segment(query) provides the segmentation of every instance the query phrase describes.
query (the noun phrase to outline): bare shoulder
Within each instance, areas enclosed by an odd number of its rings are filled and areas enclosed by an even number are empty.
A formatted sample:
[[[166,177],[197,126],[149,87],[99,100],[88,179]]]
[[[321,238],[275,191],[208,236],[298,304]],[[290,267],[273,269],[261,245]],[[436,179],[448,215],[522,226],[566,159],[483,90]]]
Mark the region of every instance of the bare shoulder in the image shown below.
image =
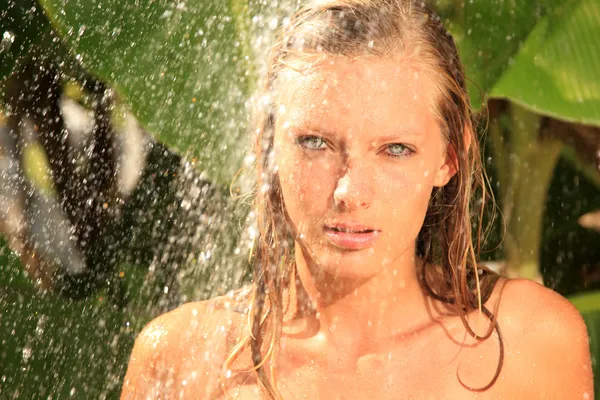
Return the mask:
[[[503,374],[512,382],[518,383],[524,394],[528,393],[536,398],[579,399],[593,398],[593,381],[587,331],[583,318],[575,307],[565,298],[552,290],[532,281],[524,279],[501,280],[494,295],[498,301],[498,324],[505,346],[505,365]]]
[[[209,331],[213,329],[221,315],[214,301],[204,301],[200,302],[193,302],[184,304],[173,310],[157,317],[148,323],[142,330],[136,339],[132,356],[139,354],[150,353],[156,358],[169,356],[181,348],[184,342],[202,337]]]
[[[160,396],[169,393],[176,393],[181,396],[184,390],[202,396],[211,392],[221,370],[220,366],[225,358],[239,328],[243,313],[231,307],[226,297],[207,301],[187,303],[150,321],[139,334],[135,341],[123,385],[121,399],[133,399]]]
[[[517,332],[521,334],[534,334],[547,333],[546,340],[562,339],[568,335],[570,344],[588,345],[586,326],[580,313],[567,299],[554,291],[536,282],[525,279],[508,279],[501,282],[497,289],[499,301],[498,318],[505,330]]]

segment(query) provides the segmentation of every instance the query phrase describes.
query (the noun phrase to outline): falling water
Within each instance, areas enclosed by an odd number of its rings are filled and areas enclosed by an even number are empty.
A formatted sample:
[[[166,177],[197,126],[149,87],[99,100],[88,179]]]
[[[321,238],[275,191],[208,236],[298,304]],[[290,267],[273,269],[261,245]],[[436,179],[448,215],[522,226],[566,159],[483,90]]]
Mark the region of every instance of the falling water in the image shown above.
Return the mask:
[[[202,0],[145,1],[133,0],[96,1],[0,0],[0,71],[2,75],[0,119],[0,398],[117,399],[134,339],[147,321],[186,302],[207,299],[249,283],[251,274],[248,258],[256,232],[250,206],[254,185],[250,117],[258,88],[267,68],[267,54],[278,29],[286,26],[299,0],[206,1]],[[583,163],[571,162],[579,156],[564,151],[550,184],[544,228],[542,264],[552,266],[543,272],[551,286],[566,292],[600,287],[598,238],[577,225],[577,217],[587,229],[598,229],[597,179]],[[598,145],[593,128],[577,124],[579,151]],[[499,26],[476,12],[478,22],[456,38],[467,42],[481,34],[482,26]],[[502,188],[496,153],[485,160],[498,198]],[[435,3],[453,19],[464,13],[464,7],[452,11],[455,2],[440,0]],[[509,46],[520,47],[527,38],[517,31],[501,35]],[[487,73],[490,55],[482,51],[471,61]],[[585,96],[595,96],[594,78],[590,76]],[[580,279],[574,266],[584,265],[585,279]],[[506,157],[513,165],[521,165],[517,155]],[[497,65],[514,65],[519,59],[511,58]],[[600,164],[596,146],[594,174]],[[593,102],[574,107],[580,111]],[[540,11],[529,5],[532,15]]]

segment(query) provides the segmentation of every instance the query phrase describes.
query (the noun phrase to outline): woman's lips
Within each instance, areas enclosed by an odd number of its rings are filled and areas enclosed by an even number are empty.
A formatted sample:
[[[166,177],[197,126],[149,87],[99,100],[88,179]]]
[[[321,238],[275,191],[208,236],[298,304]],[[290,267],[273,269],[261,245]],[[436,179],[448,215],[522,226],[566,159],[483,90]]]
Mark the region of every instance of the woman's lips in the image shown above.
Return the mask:
[[[350,228],[334,226],[325,226],[324,230],[327,238],[336,246],[344,249],[353,250],[361,250],[372,246],[377,239],[379,234],[379,231],[371,229],[364,229],[357,227]]]

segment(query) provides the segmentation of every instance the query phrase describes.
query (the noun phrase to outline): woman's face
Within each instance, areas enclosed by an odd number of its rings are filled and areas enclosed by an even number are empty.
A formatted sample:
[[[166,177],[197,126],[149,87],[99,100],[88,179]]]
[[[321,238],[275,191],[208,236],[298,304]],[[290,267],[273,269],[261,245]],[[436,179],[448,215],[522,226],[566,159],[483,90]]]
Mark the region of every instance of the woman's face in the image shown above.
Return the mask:
[[[433,111],[436,89],[423,70],[402,59],[372,57],[354,60],[341,57],[324,56],[315,63],[299,64],[299,70],[285,69],[278,79],[276,104],[277,110],[274,146],[276,163],[286,209],[302,240],[318,266],[337,276],[367,278],[405,257],[414,255],[416,238],[423,223],[433,187],[446,184],[453,172],[446,160],[445,143]]]

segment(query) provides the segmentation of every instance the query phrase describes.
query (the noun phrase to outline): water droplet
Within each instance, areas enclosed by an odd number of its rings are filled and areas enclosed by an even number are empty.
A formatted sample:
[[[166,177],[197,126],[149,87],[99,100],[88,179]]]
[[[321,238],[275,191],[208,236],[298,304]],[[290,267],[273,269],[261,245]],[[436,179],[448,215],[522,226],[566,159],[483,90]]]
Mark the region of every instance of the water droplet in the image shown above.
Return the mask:
[[[24,362],[28,362],[31,357],[32,353],[32,349],[29,347],[25,347],[22,351],[22,358]]]
[[[15,39],[15,35],[11,32],[9,31],[5,31],[0,42],[0,53],[9,50]]]
[[[269,22],[269,29],[273,30],[277,29],[278,23],[278,18],[274,17],[276,18],[272,18]]]

